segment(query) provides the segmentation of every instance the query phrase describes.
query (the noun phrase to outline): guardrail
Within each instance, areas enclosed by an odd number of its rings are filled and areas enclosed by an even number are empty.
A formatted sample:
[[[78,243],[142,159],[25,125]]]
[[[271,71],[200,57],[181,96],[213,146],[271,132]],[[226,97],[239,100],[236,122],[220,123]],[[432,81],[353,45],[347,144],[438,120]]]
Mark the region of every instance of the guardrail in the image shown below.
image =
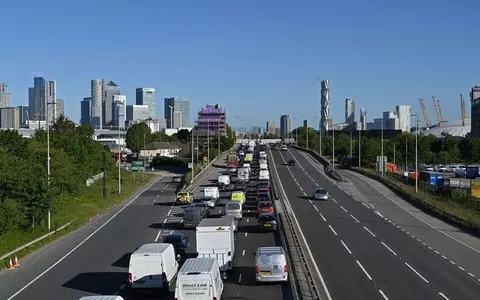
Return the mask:
[[[290,260],[294,264],[290,264],[296,277],[292,279],[292,290],[299,294],[300,298],[305,300],[310,299],[325,300],[330,298],[325,288],[320,288],[318,282],[320,282],[324,285],[323,279],[316,277],[312,267],[314,264],[312,254],[307,250],[307,244],[304,236],[297,233],[301,231],[300,226],[293,213],[293,210],[289,204],[285,192],[279,187],[280,183],[280,178],[276,167],[271,165],[275,163],[271,151],[268,151],[270,158],[270,162],[268,165],[270,176],[275,197],[280,203],[282,209],[276,210],[279,215],[279,221],[281,226],[284,230],[285,236],[285,240]],[[283,210],[283,214],[278,212]]]
[[[317,152],[311,149],[300,147],[296,145],[294,145],[290,146],[301,151],[306,152],[310,154],[318,161],[324,166],[325,173],[330,177],[337,181],[345,181],[341,175],[337,171],[332,168],[332,164],[326,158],[322,156]]]

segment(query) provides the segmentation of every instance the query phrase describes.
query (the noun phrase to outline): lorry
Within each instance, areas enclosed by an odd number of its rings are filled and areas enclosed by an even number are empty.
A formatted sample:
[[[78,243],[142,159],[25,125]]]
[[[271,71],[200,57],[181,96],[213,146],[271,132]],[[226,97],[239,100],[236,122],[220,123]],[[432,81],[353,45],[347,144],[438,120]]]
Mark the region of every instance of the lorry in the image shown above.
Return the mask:
[[[221,299],[224,287],[224,286],[216,259],[210,258],[190,258],[184,263],[179,272],[176,282],[174,299],[179,300],[202,300]]]
[[[223,218],[212,218],[210,219],[203,219],[196,228],[196,252],[198,253],[198,257],[203,258],[214,258],[216,259],[223,278],[227,279],[227,273],[233,268],[233,259],[235,251],[234,236],[235,227],[233,219]]]
[[[238,158],[236,153],[229,153],[227,157],[227,162],[226,164],[227,168],[237,168],[238,166]]]

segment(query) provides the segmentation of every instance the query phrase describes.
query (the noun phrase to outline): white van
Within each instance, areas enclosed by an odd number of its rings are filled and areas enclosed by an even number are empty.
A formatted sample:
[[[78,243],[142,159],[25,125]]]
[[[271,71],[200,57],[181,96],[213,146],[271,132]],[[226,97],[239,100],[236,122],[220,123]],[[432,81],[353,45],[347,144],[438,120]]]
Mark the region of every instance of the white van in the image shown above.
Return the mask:
[[[217,262],[214,258],[190,258],[185,261],[179,272],[176,283],[174,299],[179,300],[202,300],[221,299],[224,287]]]
[[[235,227],[232,219],[222,218],[212,218],[210,219],[203,219],[196,228],[196,252],[198,253],[198,257],[209,258],[215,258],[220,269],[224,276],[226,276],[226,272],[232,269],[233,259],[235,251],[234,236]]]
[[[211,197],[216,200],[220,198],[220,195],[218,187],[205,187],[204,192],[204,197]]]
[[[135,289],[150,288],[159,288],[168,291],[169,285],[177,274],[178,268],[178,264],[173,245],[168,243],[152,243],[148,244],[144,244],[131,255],[129,265],[129,281],[131,288]]]
[[[260,151],[259,155],[261,159],[266,159],[267,157],[267,153],[264,151]]]
[[[218,178],[218,185],[221,186],[226,186],[230,185],[231,182],[230,177],[229,175],[220,175]]]
[[[259,175],[259,180],[267,180],[271,179],[269,177],[269,171],[267,170],[260,170]]]
[[[239,168],[237,172],[237,177],[239,181],[243,181],[248,182],[249,180],[249,172],[247,168]]]
[[[255,253],[256,265],[256,282],[288,282],[288,267],[286,258],[286,254],[282,247],[275,246],[273,247],[259,247]]]
[[[125,299],[120,296],[116,295],[103,295],[99,296],[85,296],[80,298],[79,300],[123,300]]]
[[[268,166],[267,163],[262,164],[261,162],[259,165],[260,170],[268,170]]]

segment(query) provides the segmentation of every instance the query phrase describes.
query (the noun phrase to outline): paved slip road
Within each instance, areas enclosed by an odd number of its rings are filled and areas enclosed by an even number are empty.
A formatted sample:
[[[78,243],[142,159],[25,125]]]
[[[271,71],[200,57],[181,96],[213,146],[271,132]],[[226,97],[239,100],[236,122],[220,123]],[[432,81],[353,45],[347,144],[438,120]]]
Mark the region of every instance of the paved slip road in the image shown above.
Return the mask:
[[[477,299],[480,294],[480,286],[476,280],[431,251],[409,235],[402,231],[369,208],[346,193],[318,170],[315,165],[296,149],[289,149],[289,151],[274,151],[273,155],[284,188],[320,270],[334,299]],[[327,201],[311,201],[307,199],[317,185],[326,188],[332,197]],[[292,157],[298,162],[295,167],[280,165]]]
[[[182,207],[172,207],[177,186],[170,181],[177,174],[167,173],[161,178],[121,210],[115,209],[84,227],[21,261],[23,265],[14,271],[5,271],[0,273],[0,299],[76,299],[88,295],[106,295],[117,294],[127,299],[171,299],[173,295],[174,285],[169,296],[161,296],[155,293],[132,294],[127,285],[129,255],[142,244],[161,241],[162,236],[173,232],[180,228]],[[236,252],[234,262],[235,270],[227,281],[222,299],[291,299],[290,288],[277,285],[254,287],[254,263],[252,253],[258,245],[271,245],[277,242],[273,234],[254,234],[249,225],[255,225],[254,218],[244,218],[244,223],[236,238]],[[212,167],[201,174],[191,189],[196,193],[205,185],[218,176],[221,169]],[[195,249],[194,231],[183,231],[191,238],[192,249]]]

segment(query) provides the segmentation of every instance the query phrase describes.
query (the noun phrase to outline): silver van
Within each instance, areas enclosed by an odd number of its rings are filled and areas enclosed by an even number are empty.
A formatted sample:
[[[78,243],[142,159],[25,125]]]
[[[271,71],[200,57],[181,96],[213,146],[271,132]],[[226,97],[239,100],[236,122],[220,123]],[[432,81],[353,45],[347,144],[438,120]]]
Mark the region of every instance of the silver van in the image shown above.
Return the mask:
[[[286,258],[286,254],[282,247],[275,246],[273,247],[259,247],[254,255],[255,255],[256,265],[256,282],[277,282],[288,283],[288,267]]]
[[[242,207],[242,203],[238,201],[228,201],[225,205],[225,215],[227,215],[235,217],[235,219],[242,219],[243,217]]]

